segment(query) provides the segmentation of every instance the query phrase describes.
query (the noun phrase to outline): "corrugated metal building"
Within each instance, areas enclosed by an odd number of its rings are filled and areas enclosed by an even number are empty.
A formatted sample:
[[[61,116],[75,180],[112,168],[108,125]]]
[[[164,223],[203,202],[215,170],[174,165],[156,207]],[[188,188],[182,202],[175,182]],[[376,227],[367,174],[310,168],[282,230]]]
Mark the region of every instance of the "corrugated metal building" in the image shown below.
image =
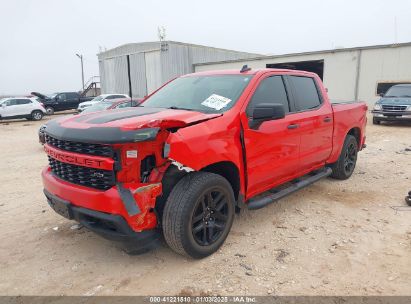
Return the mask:
[[[215,62],[257,57],[263,55],[235,51],[172,41],[133,43],[120,46],[98,54],[101,86],[102,93],[129,93],[131,88],[133,97],[143,97],[152,92],[166,82],[175,77],[185,74],[194,72],[194,65],[209,62]]]
[[[384,45],[339,49],[311,52],[259,57],[239,60],[230,60],[223,62],[205,62],[195,64],[195,71],[219,70],[228,69],[239,69],[245,64],[252,68],[284,68],[305,70],[317,73],[323,80],[331,99],[338,100],[362,100],[371,105],[379,98],[378,94],[387,90],[392,85],[398,83],[411,83],[411,43],[402,43],[400,44]]]

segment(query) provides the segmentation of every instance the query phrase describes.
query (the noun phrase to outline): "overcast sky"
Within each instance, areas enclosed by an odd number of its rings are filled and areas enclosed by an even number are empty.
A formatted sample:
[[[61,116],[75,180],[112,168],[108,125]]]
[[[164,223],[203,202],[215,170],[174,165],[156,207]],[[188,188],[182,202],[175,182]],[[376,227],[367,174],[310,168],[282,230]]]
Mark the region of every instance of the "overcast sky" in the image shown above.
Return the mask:
[[[271,1],[209,0],[205,1],[183,0],[153,1],[121,0],[112,1],[104,0],[0,0],[0,94],[27,94],[32,91],[51,93],[57,91],[79,90],[81,86],[80,60],[74,54],[83,53],[85,61],[85,79],[98,74],[98,63],[96,55],[101,47],[109,49],[126,43],[152,41],[157,40],[157,26],[164,25],[167,31],[166,39],[264,54],[277,54],[328,49],[339,47],[348,47],[411,41],[411,0],[281,0]]]

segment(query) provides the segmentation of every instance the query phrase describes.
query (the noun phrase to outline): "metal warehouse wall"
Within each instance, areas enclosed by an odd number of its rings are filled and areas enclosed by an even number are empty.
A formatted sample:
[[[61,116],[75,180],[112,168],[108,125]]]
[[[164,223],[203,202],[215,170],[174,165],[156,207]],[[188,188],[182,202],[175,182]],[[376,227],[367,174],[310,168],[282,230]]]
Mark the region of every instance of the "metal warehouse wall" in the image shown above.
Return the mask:
[[[376,87],[378,82],[383,81],[411,81],[411,45],[398,46],[375,48],[363,48],[333,51],[288,55],[265,57],[248,60],[243,60],[232,62],[215,63],[195,65],[195,71],[219,70],[224,69],[240,69],[244,64],[248,64],[251,68],[265,68],[267,64],[293,62],[313,60],[324,60],[324,84],[328,89],[328,93],[331,99],[342,100],[354,100],[357,95],[359,100],[365,101],[370,105],[374,103],[378,98],[376,94]],[[358,76],[358,89],[356,86]]]
[[[247,53],[209,47],[170,41],[162,42],[137,43],[124,45],[98,54],[102,93],[129,93],[128,75],[127,66],[127,55],[130,55],[130,74],[133,96],[136,97],[143,97],[152,92],[168,81],[181,75],[194,72],[193,64],[212,61],[231,60],[261,56],[258,54]]]
[[[411,45],[407,46],[373,49],[363,50],[362,53],[360,67],[359,92],[359,99],[372,103],[376,101],[379,97],[376,93],[376,87],[378,82],[411,82]]]

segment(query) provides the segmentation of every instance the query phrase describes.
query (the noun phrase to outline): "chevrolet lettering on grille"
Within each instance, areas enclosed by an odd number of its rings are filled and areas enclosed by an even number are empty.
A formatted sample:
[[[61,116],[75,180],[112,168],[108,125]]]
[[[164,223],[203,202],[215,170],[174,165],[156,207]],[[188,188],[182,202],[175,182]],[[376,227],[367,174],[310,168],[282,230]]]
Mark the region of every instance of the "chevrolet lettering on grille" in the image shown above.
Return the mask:
[[[51,157],[57,160],[62,162],[82,166],[110,170],[113,168],[113,159],[107,159],[99,157],[89,156],[86,157],[75,153],[61,151],[57,149],[53,148],[46,144],[44,147],[45,152]]]

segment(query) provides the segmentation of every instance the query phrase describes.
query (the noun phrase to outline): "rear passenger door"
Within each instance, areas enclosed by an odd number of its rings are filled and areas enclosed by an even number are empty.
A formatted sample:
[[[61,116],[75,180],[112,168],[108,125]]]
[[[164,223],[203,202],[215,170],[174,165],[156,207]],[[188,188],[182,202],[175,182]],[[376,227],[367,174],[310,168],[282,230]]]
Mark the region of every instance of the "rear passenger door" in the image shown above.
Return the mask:
[[[80,98],[79,94],[75,93],[65,93],[66,97],[65,103],[66,109],[73,109],[77,108],[79,103],[80,103]]]
[[[298,131],[301,136],[300,153],[300,163],[299,167],[300,172],[306,172],[323,165],[326,161],[331,153],[332,147],[333,121],[333,114],[331,105],[325,102],[320,90],[320,86],[315,78],[297,75],[288,75],[287,81],[291,89],[295,106],[295,119]]]
[[[289,95],[286,89],[284,81],[284,76],[276,74],[270,74],[261,80],[252,94],[244,112],[241,113],[241,120],[243,128],[246,160],[247,178],[247,197],[251,197],[258,193],[265,191],[290,179],[298,173],[298,162],[299,156],[300,136],[299,132],[291,127],[294,123],[295,118],[290,103]],[[279,103],[284,105],[286,115],[283,119],[265,121],[257,128],[251,126],[251,118],[255,106],[263,103]]]
[[[27,115],[31,114],[31,113],[33,109],[33,104],[31,100],[29,99],[18,99],[18,108],[19,114],[17,115]]]

